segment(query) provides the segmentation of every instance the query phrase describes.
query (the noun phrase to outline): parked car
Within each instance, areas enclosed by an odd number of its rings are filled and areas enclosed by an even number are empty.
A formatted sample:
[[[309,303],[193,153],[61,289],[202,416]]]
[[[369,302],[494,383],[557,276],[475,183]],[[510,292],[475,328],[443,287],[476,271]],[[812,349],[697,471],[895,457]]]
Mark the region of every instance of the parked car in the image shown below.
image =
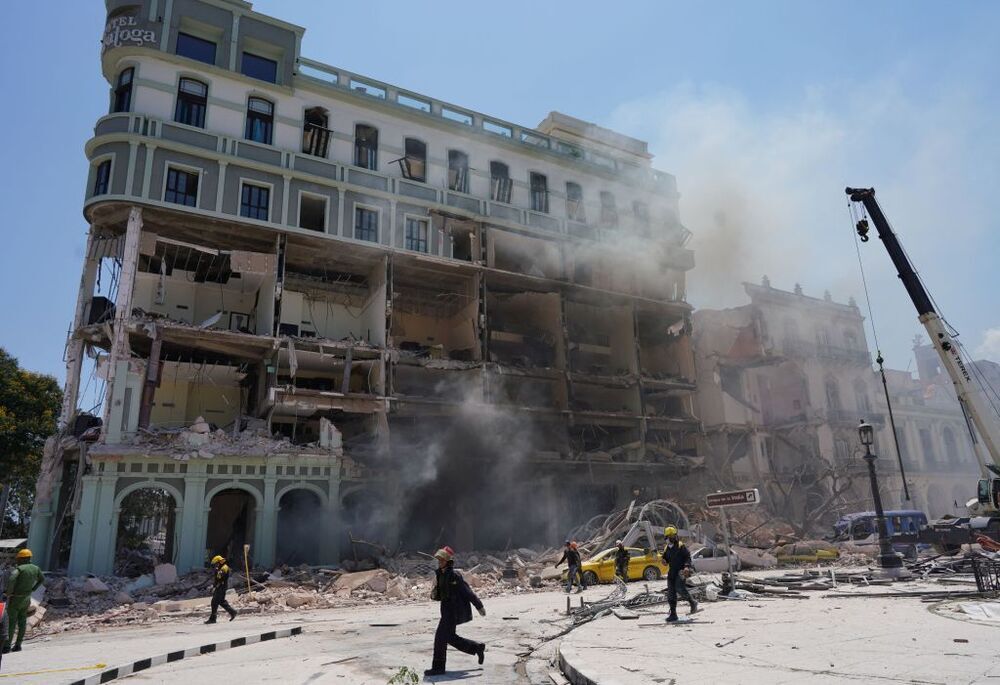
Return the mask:
[[[657,580],[666,575],[668,567],[663,563],[658,551],[654,549],[650,550],[628,547],[630,558],[628,570],[628,580],[638,580],[643,579],[649,581]],[[615,576],[615,564],[614,560],[616,548],[612,547],[601,552],[587,559],[582,562],[582,569],[585,581],[588,585],[612,582]],[[561,576],[566,580],[566,571]]]
[[[692,563],[696,571],[708,573],[720,573],[729,571],[729,560],[725,550],[721,547],[714,547],[705,546],[694,548],[692,552]],[[733,570],[740,570],[741,566],[741,561],[738,555],[732,554],[732,566]]]
[[[861,547],[876,549],[878,544],[876,513],[869,511],[846,514],[835,523],[832,540],[836,542],[850,542]],[[929,524],[926,514],[918,510],[891,510],[885,512],[887,533],[891,536],[915,536],[920,528]],[[916,558],[919,550],[928,549],[931,545],[894,541],[893,549],[909,558]]]

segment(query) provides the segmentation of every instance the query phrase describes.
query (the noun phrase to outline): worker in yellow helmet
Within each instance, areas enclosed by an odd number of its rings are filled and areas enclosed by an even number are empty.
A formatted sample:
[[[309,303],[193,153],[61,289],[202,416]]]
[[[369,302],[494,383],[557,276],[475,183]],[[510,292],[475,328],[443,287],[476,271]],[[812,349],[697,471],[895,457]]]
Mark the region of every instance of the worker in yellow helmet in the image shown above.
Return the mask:
[[[216,624],[218,608],[221,606],[224,610],[228,612],[231,621],[235,619],[237,615],[237,611],[233,609],[226,599],[226,593],[229,587],[230,569],[225,560],[221,555],[217,555],[212,558],[211,563],[215,570],[213,581],[213,592],[211,600],[211,613],[209,619],[204,622],[207,624]]]
[[[9,612],[10,631],[3,647],[3,652],[20,651],[26,629],[28,610],[30,606],[31,595],[44,581],[44,575],[40,568],[32,563],[32,552],[26,548],[18,551],[16,558],[16,567],[8,580],[6,590],[7,600],[6,605]],[[16,628],[17,635],[16,640],[12,640]]]
[[[678,622],[676,607],[678,594],[689,603],[691,615],[699,611],[697,602],[692,598],[688,590],[686,579],[691,575],[692,567],[692,561],[690,551],[678,537],[678,529],[674,526],[669,526],[664,529],[666,541],[666,546],[662,556],[663,563],[668,566],[667,578],[668,582],[667,596],[670,613],[666,620],[668,622]]]

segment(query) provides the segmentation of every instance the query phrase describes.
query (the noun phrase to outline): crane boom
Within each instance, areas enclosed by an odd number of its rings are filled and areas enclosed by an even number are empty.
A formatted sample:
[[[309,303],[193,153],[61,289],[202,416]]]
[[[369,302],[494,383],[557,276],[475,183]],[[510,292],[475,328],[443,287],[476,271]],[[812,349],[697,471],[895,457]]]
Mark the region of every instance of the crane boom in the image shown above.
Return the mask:
[[[956,393],[966,415],[970,418],[993,464],[981,463],[982,467],[1000,475],[1000,444],[983,401],[955,342],[918,277],[878,204],[873,188],[847,188],[845,192],[852,201],[862,203],[873,223],[888,253],[928,335],[954,385]],[[858,225],[859,235],[868,229],[863,220]],[[866,235],[862,235],[863,240],[867,239]]]

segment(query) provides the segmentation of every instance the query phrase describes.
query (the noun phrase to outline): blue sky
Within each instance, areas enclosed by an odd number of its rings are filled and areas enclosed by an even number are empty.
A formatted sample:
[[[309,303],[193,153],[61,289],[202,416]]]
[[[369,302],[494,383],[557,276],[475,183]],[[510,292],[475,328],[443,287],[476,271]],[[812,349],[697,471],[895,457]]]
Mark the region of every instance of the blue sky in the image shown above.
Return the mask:
[[[314,0],[257,0],[255,9],[307,27],[304,55],[530,126],[555,109],[649,141],[656,166],[679,177],[682,219],[694,233],[697,267],[690,280],[689,299],[699,308],[743,304],[740,282],[768,274],[774,286],[790,289],[797,281],[815,297],[828,288],[838,300],[863,296],[843,190],[844,185],[872,185],[928,286],[969,349],[1000,361],[1000,308],[997,304],[1000,227],[996,188],[1000,187],[1000,41],[996,41],[1000,4],[988,2],[665,2],[597,3],[318,2]],[[98,45],[105,11],[100,0],[77,0],[58,4],[9,3],[5,8],[3,51],[5,103],[0,115],[7,161],[0,169],[7,244],[0,254],[0,284],[6,296],[0,343],[28,368],[62,377],[61,356],[77,290],[86,226],[80,213],[87,167],[82,147],[107,107],[107,86],[100,73]],[[878,241],[871,241],[863,251],[880,342],[890,367],[907,368],[911,337],[921,329]]]

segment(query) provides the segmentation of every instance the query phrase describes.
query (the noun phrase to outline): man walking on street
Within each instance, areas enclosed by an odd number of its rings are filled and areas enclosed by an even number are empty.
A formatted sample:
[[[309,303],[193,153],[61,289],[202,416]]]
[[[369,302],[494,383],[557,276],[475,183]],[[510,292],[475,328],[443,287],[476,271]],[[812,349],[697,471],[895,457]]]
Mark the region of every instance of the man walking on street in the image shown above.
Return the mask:
[[[692,562],[689,550],[678,538],[678,532],[675,526],[667,526],[664,531],[666,539],[666,547],[661,558],[668,567],[668,603],[670,611],[667,622],[678,622],[676,607],[678,594],[689,603],[691,615],[699,611],[697,602],[691,597],[685,579],[690,576],[692,568]]]
[[[211,600],[211,613],[209,619],[204,622],[207,624],[212,624],[216,623],[217,617],[217,612],[220,605],[230,616],[230,621],[234,620],[237,615],[237,611],[233,609],[226,599],[226,595],[229,585],[230,569],[222,556],[216,555],[211,562],[215,570],[213,581],[213,592]]]
[[[567,583],[565,591],[568,595],[571,591],[574,583],[578,581],[579,585],[578,593],[588,589],[581,568],[581,558],[576,543],[566,540],[563,554],[559,561],[554,566],[559,567],[565,560],[568,564]]]
[[[445,546],[437,551],[434,556],[438,561],[435,586],[432,592],[432,598],[440,603],[440,619],[435,635],[433,655],[431,668],[424,671],[425,677],[445,674],[447,650],[449,645],[467,654],[476,655],[480,664],[484,663],[485,644],[458,636],[456,632],[457,625],[472,621],[471,606],[475,606],[481,616],[485,616],[486,612],[482,603],[459,573],[454,570],[454,552],[451,547]]]
[[[44,575],[39,567],[31,563],[32,552],[27,548],[19,550],[16,556],[17,567],[9,577],[6,590],[10,626],[8,635],[3,646],[3,652],[20,651],[26,628],[28,610],[30,606],[31,595],[44,581]],[[16,629],[17,636],[15,641],[11,642]]]
[[[615,560],[616,576],[620,577],[623,582],[628,582],[628,569],[630,556],[628,550],[623,546],[623,542],[620,538],[616,543]]]

